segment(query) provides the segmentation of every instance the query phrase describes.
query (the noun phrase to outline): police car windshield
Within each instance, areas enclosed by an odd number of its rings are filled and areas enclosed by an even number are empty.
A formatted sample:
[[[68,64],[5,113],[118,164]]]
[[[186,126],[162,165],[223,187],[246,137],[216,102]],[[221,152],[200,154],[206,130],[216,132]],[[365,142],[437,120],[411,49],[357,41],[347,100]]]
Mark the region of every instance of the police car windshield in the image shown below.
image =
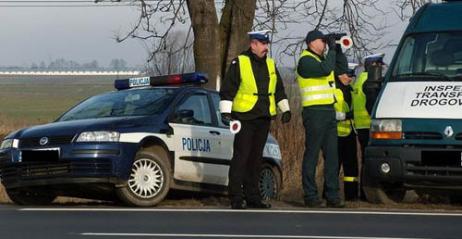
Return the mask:
[[[438,33],[423,33],[411,35],[406,38],[402,46],[398,56],[397,61],[394,66],[391,80],[400,81],[406,81],[437,80],[441,81],[450,80],[462,80],[462,32],[442,32]]]
[[[136,116],[153,115],[163,112],[168,105],[173,99],[176,88],[151,88],[149,89],[143,89],[119,91],[95,96],[88,99],[79,104],[67,112],[57,120],[60,121],[65,121],[83,119],[89,119],[109,117],[117,117]]]

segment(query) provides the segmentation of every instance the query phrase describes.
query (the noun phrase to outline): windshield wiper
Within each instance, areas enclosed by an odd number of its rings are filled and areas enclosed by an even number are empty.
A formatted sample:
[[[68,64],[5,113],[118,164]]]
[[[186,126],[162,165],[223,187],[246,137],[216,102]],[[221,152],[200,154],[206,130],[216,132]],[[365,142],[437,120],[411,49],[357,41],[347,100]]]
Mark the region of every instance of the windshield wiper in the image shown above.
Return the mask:
[[[414,73],[410,73],[400,74],[396,76],[397,78],[406,77],[406,78],[409,77],[428,77],[441,79],[449,81],[452,79],[446,75],[440,73],[430,72],[416,72]]]

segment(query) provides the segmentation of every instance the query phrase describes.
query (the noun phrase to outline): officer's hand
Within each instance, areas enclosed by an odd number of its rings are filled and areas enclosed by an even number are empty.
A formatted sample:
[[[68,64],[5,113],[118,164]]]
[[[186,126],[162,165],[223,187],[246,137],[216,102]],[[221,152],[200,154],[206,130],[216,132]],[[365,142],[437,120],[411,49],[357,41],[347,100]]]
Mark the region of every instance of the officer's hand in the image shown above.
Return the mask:
[[[232,118],[231,113],[221,113],[221,119],[223,123],[224,124],[228,126],[229,126],[229,125],[232,120]]]
[[[291,119],[291,112],[289,111],[284,111],[286,112],[282,113],[281,120],[283,124],[284,122],[284,124],[289,122]]]
[[[331,35],[327,37],[326,42],[329,47],[329,49],[334,50],[336,49],[336,40],[334,36],[332,35]]]
[[[350,84],[352,80],[353,79],[346,74],[341,74],[343,75],[339,75],[338,77],[342,84],[345,85],[345,86]]]

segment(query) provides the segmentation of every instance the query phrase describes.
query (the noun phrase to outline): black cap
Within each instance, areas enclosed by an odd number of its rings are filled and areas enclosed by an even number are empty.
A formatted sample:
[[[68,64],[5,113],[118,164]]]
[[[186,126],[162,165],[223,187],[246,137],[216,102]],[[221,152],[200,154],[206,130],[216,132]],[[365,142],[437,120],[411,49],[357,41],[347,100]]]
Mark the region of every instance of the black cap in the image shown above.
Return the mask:
[[[313,30],[307,33],[305,40],[308,43],[317,39],[324,39],[326,35],[324,35],[321,31],[314,29],[316,30]]]

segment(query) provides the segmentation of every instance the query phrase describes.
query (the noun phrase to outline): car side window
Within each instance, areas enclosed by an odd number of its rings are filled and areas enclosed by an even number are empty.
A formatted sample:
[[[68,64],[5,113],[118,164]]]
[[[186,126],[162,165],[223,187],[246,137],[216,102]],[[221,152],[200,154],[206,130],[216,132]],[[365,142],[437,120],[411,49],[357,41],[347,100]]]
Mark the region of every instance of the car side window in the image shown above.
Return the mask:
[[[178,106],[176,110],[173,118],[173,122],[178,123],[196,125],[201,125],[210,126],[212,125],[212,121],[208,99],[206,94],[195,94],[190,96],[189,96],[183,101]]]
[[[220,97],[219,94],[213,93],[211,94],[214,107],[213,108],[217,118],[218,122],[218,126],[221,127],[228,127],[222,122],[221,118],[221,114],[219,108]]]

